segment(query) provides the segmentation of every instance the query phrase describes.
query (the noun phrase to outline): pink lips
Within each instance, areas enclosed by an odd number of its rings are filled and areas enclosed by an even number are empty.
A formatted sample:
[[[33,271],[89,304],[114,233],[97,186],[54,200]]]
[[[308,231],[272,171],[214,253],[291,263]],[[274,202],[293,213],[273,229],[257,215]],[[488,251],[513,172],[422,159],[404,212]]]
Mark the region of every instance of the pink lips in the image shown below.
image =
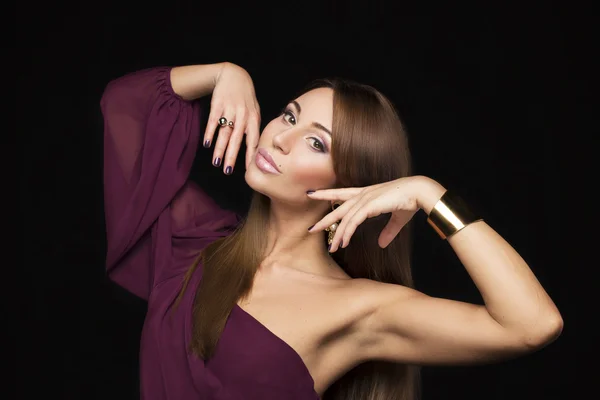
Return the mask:
[[[266,170],[266,172],[277,173],[282,173],[278,167],[272,157],[265,148],[259,148],[257,152],[256,162],[258,167],[263,170]]]

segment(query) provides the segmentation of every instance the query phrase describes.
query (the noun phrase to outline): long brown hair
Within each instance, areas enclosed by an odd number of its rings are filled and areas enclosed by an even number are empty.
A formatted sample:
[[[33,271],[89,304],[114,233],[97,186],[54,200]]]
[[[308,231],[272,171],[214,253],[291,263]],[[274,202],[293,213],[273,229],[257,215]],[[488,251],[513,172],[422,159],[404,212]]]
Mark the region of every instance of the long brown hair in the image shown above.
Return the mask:
[[[340,79],[315,81],[299,94],[321,87],[334,89],[332,138],[332,159],[337,181],[336,187],[361,187],[380,183],[411,175],[411,160],[406,133],[395,109],[388,99],[372,87]],[[186,274],[180,297],[186,289],[189,280],[199,263],[203,262],[203,276],[195,294],[193,310],[193,332],[191,350],[201,358],[207,359],[212,356],[227,319],[234,306],[250,292],[255,274],[265,255],[267,224],[271,199],[255,191],[246,217],[231,235],[216,241],[206,247]],[[410,263],[410,226],[405,227],[387,248],[381,249],[376,241],[389,216],[384,215],[364,221],[356,231],[349,245],[331,255],[351,278],[364,278],[413,287]],[[357,366],[332,384],[323,396],[323,400],[413,400],[418,396],[418,367],[384,361],[369,361]]]

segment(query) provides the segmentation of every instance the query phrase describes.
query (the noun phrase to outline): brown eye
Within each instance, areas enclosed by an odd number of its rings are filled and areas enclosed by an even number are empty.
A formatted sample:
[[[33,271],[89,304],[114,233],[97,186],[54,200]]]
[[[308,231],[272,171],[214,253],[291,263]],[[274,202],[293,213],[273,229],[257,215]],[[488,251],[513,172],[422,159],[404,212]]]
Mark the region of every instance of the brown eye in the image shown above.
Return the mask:
[[[312,140],[313,140],[313,147],[318,150],[322,152],[326,151],[325,150],[325,147],[322,142],[318,139],[314,137],[308,138]]]
[[[291,125],[295,125],[296,123],[296,119],[294,115],[289,110],[285,110],[283,113],[283,117],[284,121],[291,124]]]

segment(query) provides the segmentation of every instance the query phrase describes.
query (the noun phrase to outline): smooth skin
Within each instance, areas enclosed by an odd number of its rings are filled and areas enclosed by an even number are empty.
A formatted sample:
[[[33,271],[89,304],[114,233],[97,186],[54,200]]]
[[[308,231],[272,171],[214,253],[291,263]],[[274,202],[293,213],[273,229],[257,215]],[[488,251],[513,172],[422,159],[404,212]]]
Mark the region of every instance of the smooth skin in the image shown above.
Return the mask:
[[[426,176],[413,176],[362,188],[327,189],[335,182],[330,154],[332,117],[332,90],[323,88],[303,94],[260,133],[260,110],[251,78],[243,68],[230,63],[176,67],[170,75],[174,91],[185,99],[192,100],[212,93],[211,110],[203,142],[212,145],[215,131],[220,129],[212,160],[221,159],[224,173],[234,165],[243,139],[246,134],[246,181],[253,189],[270,197],[269,251],[256,276],[251,296],[238,304],[285,342],[302,358],[314,381],[316,390],[320,395],[338,377],[359,363],[369,360],[385,360],[415,364],[456,364],[489,362],[527,353],[544,347],[560,335],[564,324],[560,313],[525,261],[512,246],[484,221],[473,223],[447,239],[482,295],[485,305],[479,305],[432,297],[411,288],[363,279],[352,279],[330,258],[330,253],[349,244],[357,227],[367,219],[385,213],[391,213],[391,219],[379,236],[379,246],[386,247],[419,209],[428,214],[446,190],[441,184]],[[258,147],[268,150],[281,170],[281,174],[268,174],[254,166],[254,158]],[[322,240],[323,230],[341,220],[329,252]],[[236,122],[234,128],[217,126],[221,116]],[[333,202],[342,203],[336,210],[330,211]]]

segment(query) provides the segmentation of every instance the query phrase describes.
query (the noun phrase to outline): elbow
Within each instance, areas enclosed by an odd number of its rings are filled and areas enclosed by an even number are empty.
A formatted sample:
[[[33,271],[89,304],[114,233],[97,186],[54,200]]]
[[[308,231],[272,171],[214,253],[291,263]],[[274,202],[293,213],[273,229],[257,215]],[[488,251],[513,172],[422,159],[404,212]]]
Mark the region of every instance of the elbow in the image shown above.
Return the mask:
[[[100,100],[101,109],[105,109],[107,106],[111,106],[115,103],[119,103],[118,108],[123,104],[131,103],[131,92],[135,92],[135,88],[131,88],[132,84],[127,82],[124,75],[111,80],[106,85],[102,93]]]
[[[112,82],[105,87],[100,100],[100,106],[102,111],[104,112],[108,103],[110,103],[112,95],[112,90],[111,86]]]
[[[564,322],[560,314],[557,311],[556,315],[546,318],[543,324],[538,324],[532,332],[530,332],[526,335],[524,340],[526,348],[532,351],[540,349],[552,343],[561,335],[564,326]]]
[[[116,83],[117,79],[110,81],[105,87],[103,92],[101,96],[100,103],[103,108],[104,108],[106,104],[111,102],[114,97],[118,96],[114,93],[119,90],[118,89],[118,85],[116,85]]]

